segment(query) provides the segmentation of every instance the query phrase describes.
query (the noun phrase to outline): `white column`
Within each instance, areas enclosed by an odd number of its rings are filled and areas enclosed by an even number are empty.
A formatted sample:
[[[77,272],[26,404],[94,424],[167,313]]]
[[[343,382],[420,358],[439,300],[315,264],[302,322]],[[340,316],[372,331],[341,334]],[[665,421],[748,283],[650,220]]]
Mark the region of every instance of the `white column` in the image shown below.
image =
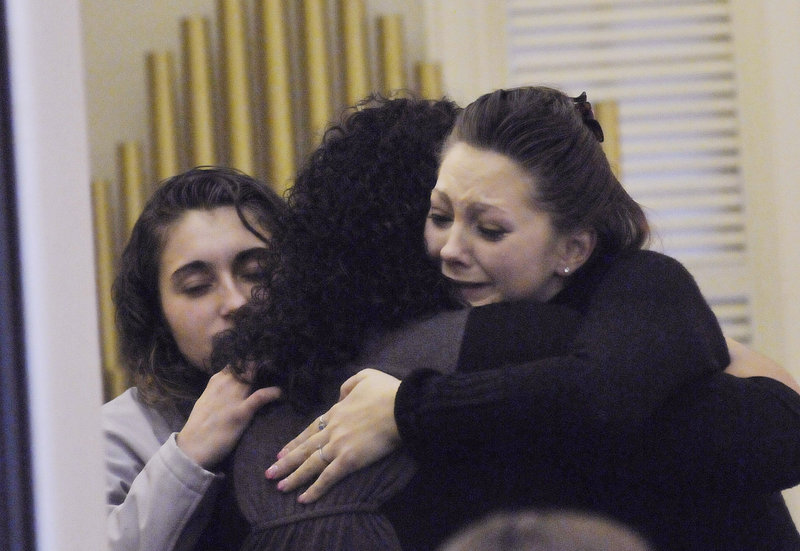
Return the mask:
[[[29,395],[36,539],[39,551],[105,549],[102,452],[99,413],[101,398],[100,359],[97,324],[88,149],[81,46],[80,0],[7,0],[6,5],[7,28],[9,41],[14,148],[21,246],[21,260],[25,345]]]

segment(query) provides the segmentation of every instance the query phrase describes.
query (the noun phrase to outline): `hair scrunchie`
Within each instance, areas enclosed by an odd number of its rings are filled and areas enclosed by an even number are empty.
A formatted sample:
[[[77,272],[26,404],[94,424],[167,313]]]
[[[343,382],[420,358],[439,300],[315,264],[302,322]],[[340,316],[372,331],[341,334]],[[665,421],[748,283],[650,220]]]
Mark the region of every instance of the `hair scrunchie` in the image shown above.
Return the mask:
[[[604,133],[599,123],[595,118],[590,102],[587,101],[587,95],[584,90],[579,96],[572,98],[576,108],[580,114],[584,123],[592,132],[599,142],[604,142]]]

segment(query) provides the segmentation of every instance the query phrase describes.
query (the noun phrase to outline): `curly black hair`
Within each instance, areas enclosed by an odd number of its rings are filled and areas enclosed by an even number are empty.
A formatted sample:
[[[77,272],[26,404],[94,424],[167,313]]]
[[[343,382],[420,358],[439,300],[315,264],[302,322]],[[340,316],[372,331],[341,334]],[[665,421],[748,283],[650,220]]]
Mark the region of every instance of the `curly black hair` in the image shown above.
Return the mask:
[[[285,201],[260,182],[236,170],[222,167],[197,167],[163,181],[148,201],[133,228],[128,242],[122,254],[119,269],[112,288],[112,294],[116,309],[116,322],[120,336],[121,355],[142,400],[151,405],[171,405],[181,407],[194,403],[206,385],[209,375],[189,364],[179,350],[163,314],[158,289],[158,276],[161,257],[168,231],[188,210],[207,210],[224,206],[234,206],[244,226],[266,243],[266,237],[259,231],[277,232],[288,210]],[[257,227],[253,227],[243,214],[249,214]]]
[[[428,258],[423,233],[432,188],[436,181],[439,150],[460,109],[453,101],[371,96],[343,113],[341,121],[327,130],[319,148],[308,157],[287,197],[291,213],[284,231],[273,234],[271,280],[256,290],[253,301],[238,312],[235,328],[218,342],[212,362],[218,366],[229,365],[240,373],[255,366],[254,381],[257,386],[279,385],[294,405],[307,408],[323,398],[317,394],[322,382],[340,378],[340,368],[358,356],[366,339],[377,332],[447,309],[461,307],[436,265]]]

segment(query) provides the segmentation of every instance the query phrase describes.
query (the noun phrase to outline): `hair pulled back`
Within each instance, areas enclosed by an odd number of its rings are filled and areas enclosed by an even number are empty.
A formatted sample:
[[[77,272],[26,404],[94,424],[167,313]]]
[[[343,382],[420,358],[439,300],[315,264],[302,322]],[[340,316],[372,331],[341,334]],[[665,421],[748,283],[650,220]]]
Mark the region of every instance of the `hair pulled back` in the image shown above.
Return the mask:
[[[629,196],[613,173],[599,142],[603,133],[591,115],[591,108],[584,95],[572,99],[560,91],[546,87],[521,87],[494,91],[480,97],[463,110],[448,138],[446,148],[461,142],[476,148],[492,151],[505,155],[522,167],[532,180],[532,199],[535,205],[550,213],[556,230],[566,232],[581,229],[593,230],[597,236],[597,245],[592,256],[611,255],[641,248],[649,240],[649,226],[641,207]]]

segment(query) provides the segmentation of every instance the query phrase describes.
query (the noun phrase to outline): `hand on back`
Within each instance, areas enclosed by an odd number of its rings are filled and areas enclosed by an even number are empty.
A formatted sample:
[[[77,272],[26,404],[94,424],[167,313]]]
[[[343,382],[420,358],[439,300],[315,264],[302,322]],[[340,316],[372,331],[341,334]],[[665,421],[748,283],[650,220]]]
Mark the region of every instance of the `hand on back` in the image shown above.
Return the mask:
[[[290,491],[317,477],[313,484],[299,497],[299,502],[310,503],[315,501],[337,482],[346,476],[385,457],[398,448],[401,442],[394,416],[395,396],[401,381],[392,376],[374,369],[364,369],[342,384],[340,401],[307,428],[278,454],[278,461],[266,471],[267,478],[276,479],[287,476],[277,484],[281,491]]]
[[[177,442],[181,450],[194,461],[207,470],[213,469],[234,447],[255,413],[264,405],[280,397],[280,390],[273,387],[259,389],[251,393],[250,384],[239,380],[227,368],[212,376],[205,390],[195,404],[185,425],[178,435]]]

